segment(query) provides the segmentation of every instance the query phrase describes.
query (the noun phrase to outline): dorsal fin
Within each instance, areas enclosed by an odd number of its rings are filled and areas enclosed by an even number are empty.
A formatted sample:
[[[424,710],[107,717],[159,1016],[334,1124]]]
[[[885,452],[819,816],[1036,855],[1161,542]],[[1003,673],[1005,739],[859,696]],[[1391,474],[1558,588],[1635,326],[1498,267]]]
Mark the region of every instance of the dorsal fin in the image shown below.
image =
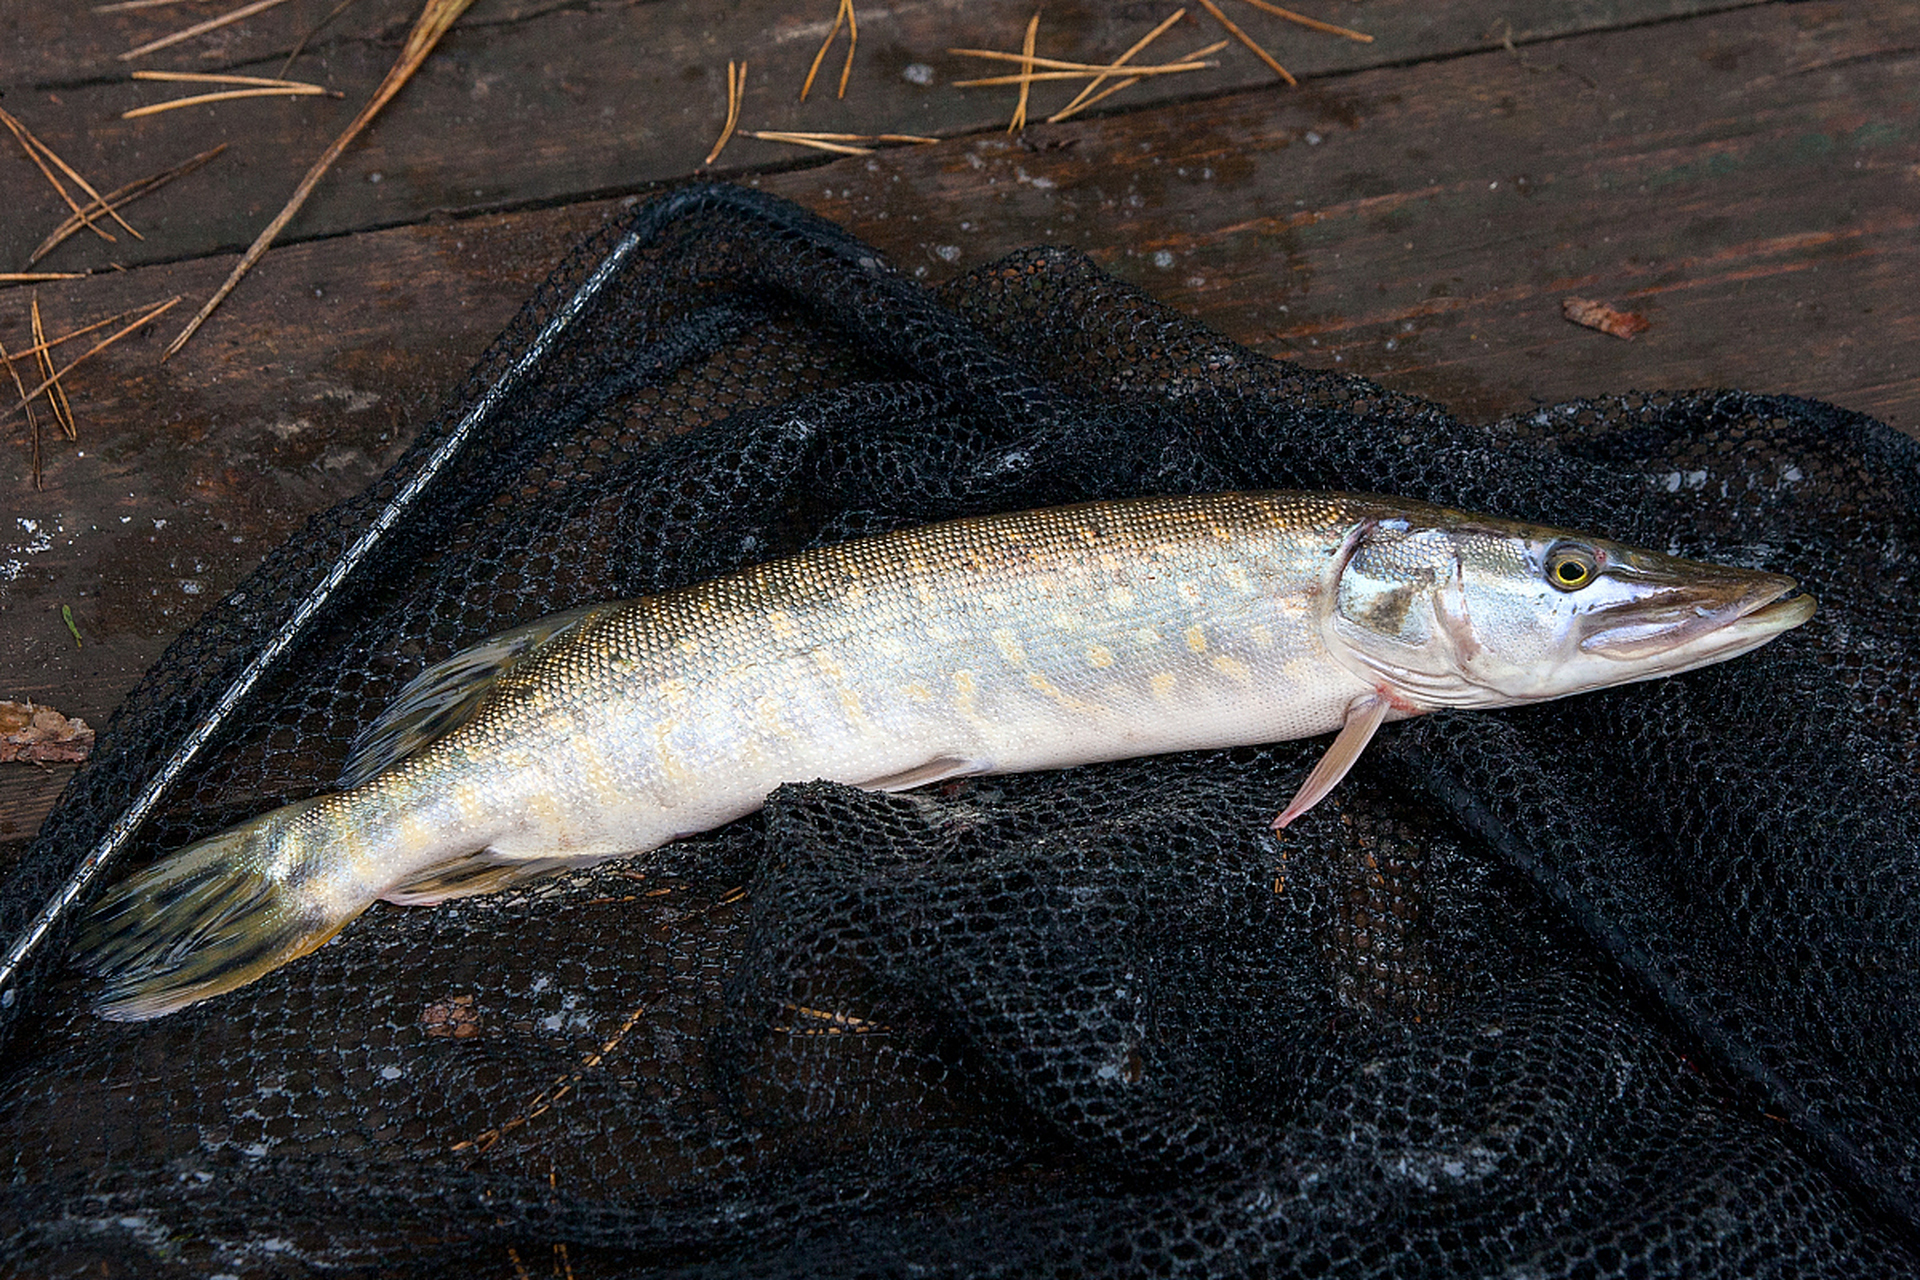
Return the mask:
[[[577,629],[585,620],[606,606],[594,605],[556,614],[510,629],[426,669],[401,690],[392,703],[357,737],[337,784],[342,790],[355,787],[469,721],[501,676],[541,648]]]

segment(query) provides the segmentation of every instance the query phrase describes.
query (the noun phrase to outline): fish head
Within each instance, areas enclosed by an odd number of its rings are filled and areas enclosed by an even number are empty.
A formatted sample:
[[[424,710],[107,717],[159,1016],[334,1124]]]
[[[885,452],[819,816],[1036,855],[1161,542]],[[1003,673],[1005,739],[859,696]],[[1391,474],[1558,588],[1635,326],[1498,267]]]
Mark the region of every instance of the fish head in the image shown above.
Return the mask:
[[[1322,632],[1337,660],[1407,710],[1512,705],[1677,674],[1749,652],[1812,616],[1816,603],[1785,575],[1689,560],[1585,535],[1426,507],[1412,516],[1385,514],[1358,522],[1335,555]]]

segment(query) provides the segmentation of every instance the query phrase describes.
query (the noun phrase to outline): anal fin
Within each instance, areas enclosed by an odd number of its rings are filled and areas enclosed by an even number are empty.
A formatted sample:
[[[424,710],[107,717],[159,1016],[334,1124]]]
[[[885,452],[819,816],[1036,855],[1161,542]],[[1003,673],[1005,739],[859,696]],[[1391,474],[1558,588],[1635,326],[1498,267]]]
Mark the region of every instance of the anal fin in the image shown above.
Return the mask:
[[[563,857],[535,858],[508,858],[488,850],[480,850],[429,867],[383,892],[380,897],[387,902],[408,906],[432,906],[452,899],[495,892],[520,882],[539,878],[579,864],[579,860]]]
[[[1371,695],[1359,699],[1349,706],[1345,723],[1290,802],[1273,821],[1273,829],[1278,831],[1308,811],[1335,788],[1357,761],[1391,709],[1391,703],[1383,696]]]
[[[941,755],[904,770],[853,784],[865,790],[890,792],[905,790],[957,777],[977,775],[992,772],[992,762],[983,760]]]

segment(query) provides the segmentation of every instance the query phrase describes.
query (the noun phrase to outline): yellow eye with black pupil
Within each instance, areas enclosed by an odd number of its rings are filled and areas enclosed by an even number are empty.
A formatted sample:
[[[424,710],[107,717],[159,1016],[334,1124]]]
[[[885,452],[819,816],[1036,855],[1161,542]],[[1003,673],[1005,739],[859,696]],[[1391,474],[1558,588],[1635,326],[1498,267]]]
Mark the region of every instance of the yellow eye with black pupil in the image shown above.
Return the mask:
[[[1563,546],[1552,549],[1547,558],[1547,576],[1551,585],[1563,591],[1578,590],[1592,581],[1597,572],[1597,564],[1592,554],[1577,546]]]

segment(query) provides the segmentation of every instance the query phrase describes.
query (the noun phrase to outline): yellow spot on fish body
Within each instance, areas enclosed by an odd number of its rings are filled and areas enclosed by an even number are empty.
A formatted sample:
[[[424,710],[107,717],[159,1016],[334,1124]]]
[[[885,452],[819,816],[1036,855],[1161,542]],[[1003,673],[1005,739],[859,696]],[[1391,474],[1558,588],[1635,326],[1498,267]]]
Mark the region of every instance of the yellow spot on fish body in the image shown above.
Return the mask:
[[[922,681],[916,680],[905,686],[904,692],[915,701],[923,703],[932,701],[934,696],[933,691]]]
[[[958,669],[953,672],[951,677],[955,690],[954,707],[964,715],[970,718],[975,715],[975,701],[977,694],[977,683],[971,670]]]
[[[1115,659],[1111,650],[1102,645],[1094,645],[1087,648],[1086,655],[1087,662],[1097,669],[1106,669],[1114,664]]]
[[[799,638],[800,630],[791,613],[782,609],[769,610],[766,617],[770,630],[777,639],[790,642]]]
[[[1249,636],[1260,648],[1271,648],[1274,640],[1271,630],[1265,626],[1256,624],[1249,629]]]
[[[1195,653],[1205,652],[1208,646],[1207,640],[1203,629],[1197,625],[1186,627],[1183,633],[1188,648]]]
[[[1044,675],[1038,672],[1030,672],[1027,677],[1027,682],[1033,689],[1070,710],[1083,713],[1097,711],[1097,707],[1067,694],[1056,686]]]
[[[471,783],[465,783],[456,786],[452,789],[450,798],[465,823],[477,825],[482,822],[486,815],[487,805],[481,788]]]
[[[776,737],[791,740],[795,737],[794,731],[784,720],[782,715],[783,703],[778,697],[768,694],[764,694],[755,699],[755,712],[760,725],[764,732]]]
[[[1051,619],[1055,627],[1065,632],[1072,633],[1081,630],[1083,625],[1083,620],[1080,615],[1072,612],[1063,611],[1054,613]]]
[[[1237,563],[1231,563],[1223,567],[1223,575],[1234,590],[1243,594],[1251,594],[1254,589],[1249,576],[1243,566]]]
[[[694,782],[691,771],[687,769],[679,753],[674,747],[673,740],[679,729],[679,721],[663,720],[652,727],[655,759],[658,765],[660,781],[667,789]]]
[[[619,804],[622,798],[616,779],[597,743],[590,735],[581,734],[572,739],[573,753],[579,765],[582,779],[603,806],[613,806]]]
[[[1130,589],[1123,587],[1116,587],[1109,590],[1107,594],[1107,604],[1118,611],[1133,607],[1135,600],[1134,594]]]
[[[1151,692],[1156,699],[1164,702],[1170,699],[1177,682],[1177,678],[1172,672],[1161,672],[1153,675],[1149,682]]]
[[[1002,656],[1008,664],[1016,667],[1024,665],[1025,659],[1024,651],[1017,637],[1012,630],[1005,628],[997,628],[991,632],[991,637]]]
[[[858,694],[846,681],[845,672],[841,665],[824,649],[814,649],[810,655],[817,669],[832,685],[842,708],[850,720],[860,721],[865,719],[865,712]]]
[[[419,848],[428,847],[434,834],[417,814],[408,813],[400,817],[398,838],[401,848]]]
[[[1221,654],[1214,657],[1211,663],[1217,671],[1238,682],[1246,682],[1250,677],[1250,671],[1244,662],[1231,655]]]

